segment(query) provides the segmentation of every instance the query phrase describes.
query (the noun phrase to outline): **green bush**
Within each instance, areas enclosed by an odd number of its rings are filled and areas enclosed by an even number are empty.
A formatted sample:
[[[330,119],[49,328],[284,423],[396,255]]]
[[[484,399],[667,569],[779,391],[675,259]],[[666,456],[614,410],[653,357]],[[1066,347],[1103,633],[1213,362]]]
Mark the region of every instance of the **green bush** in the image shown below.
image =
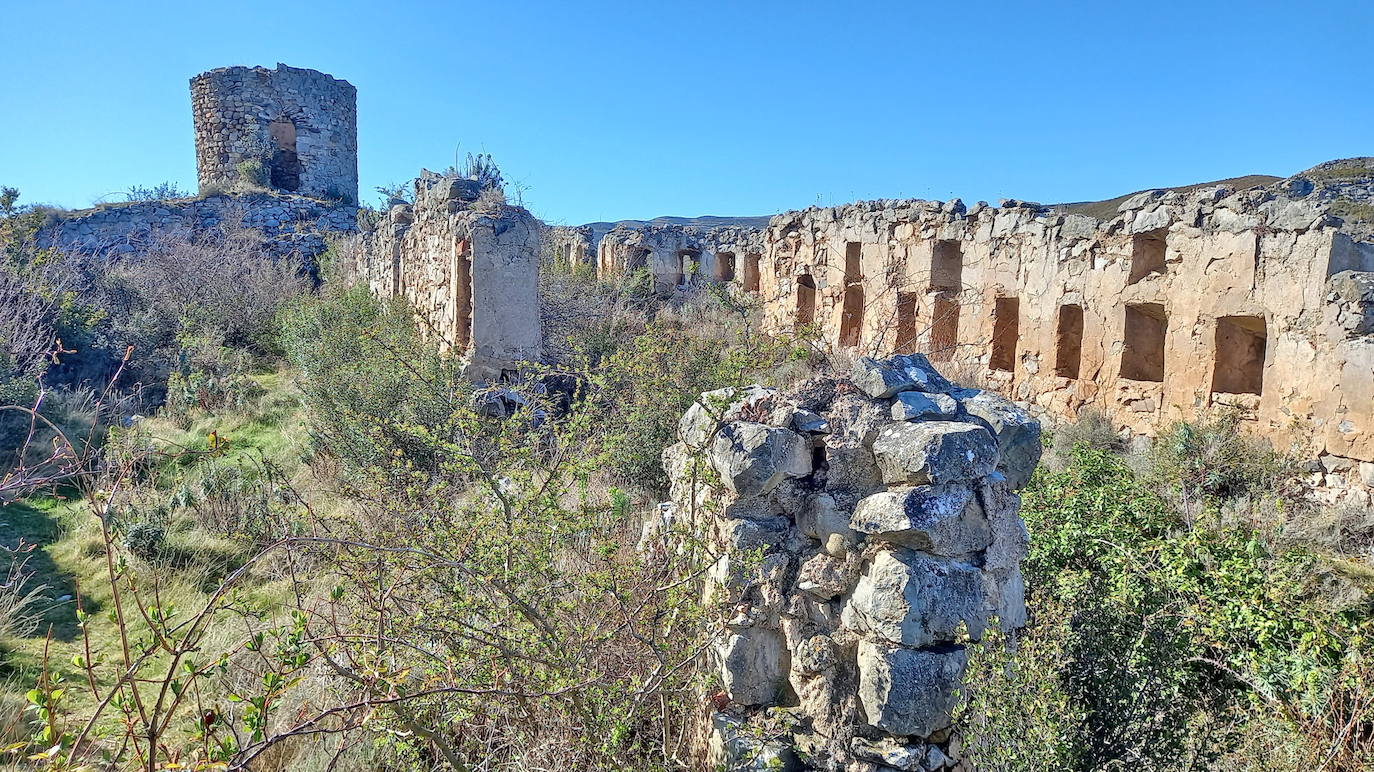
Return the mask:
[[[423,468],[432,468],[439,463],[431,443],[417,441],[411,428],[442,426],[456,409],[471,403],[473,388],[459,377],[457,362],[441,355],[417,333],[410,310],[403,302],[378,300],[364,286],[341,290],[329,290],[318,296],[304,296],[280,315],[281,344],[288,360],[296,367],[317,446],[359,469],[374,465],[398,451]]]
[[[1306,548],[1286,546],[1251,528],[1223,523],[1216,507],[1184,516],[1172,501],[1159,493],[1155,479],[1138,479],[1125,461],[1107,452],[1079,447],[1064,471],[1039,474],[1024,494],[1022,512],[1033,540],[1024,567],[1031,621],[1010,652],[995,646],[983,649],[972,666],[970,722],[973,759],[984,769],[1201,768],[1236,756],[1249,740],[1251,721],[1282,721],[1294,743],[1329,744],[1349,758],[1362,738],[1314,737],[1335,689],[1353,689],[1365,699],[1374,698],[1374,681],[1353,682],[1343,675],[1360,662],[1373,628],[1369,607],[1332,603],[1311,580],[1325,560]],[[1213,459],[1240,469],[1227,479],[1250,480],[1252,459]]]
[[[1273,449],[1266,440],[1246,434],[1237,414],[1223,413],[1198,422],[1176,422],[1154,440],[1149,455],[1156,481],[1178,494],[1195,499],[1217,499],[1234,498],[1248,494],[1277,492],[1292,470],[1291,462]]]
[[[262,159],[253,158],[238,162],[236,167],[240,180],[248,185],[256,187],[267,187],[270,183],[270,169]]]

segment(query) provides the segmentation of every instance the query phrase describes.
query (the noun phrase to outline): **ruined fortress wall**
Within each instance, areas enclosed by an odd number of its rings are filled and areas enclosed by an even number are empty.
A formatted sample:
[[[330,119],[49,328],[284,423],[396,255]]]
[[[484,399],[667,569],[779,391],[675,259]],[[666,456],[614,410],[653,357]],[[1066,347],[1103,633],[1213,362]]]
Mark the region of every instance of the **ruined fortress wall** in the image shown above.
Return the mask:
[[[356,208],[349,205],[330,205],[300,196],[254,195],[222,195],[196,199],[138,202],[97,207],[91,210],[63,213],[42,229],[37,237],[42,245],[70,252],[117,255],[136,252],[162,237],[184,235],[194,236],[232,227],[247,227],[262,233],[269,248],[278,255],[298,254],[312,259],[325,251],[329,237],[356,231]]]
[[[352,271],[380,297],[402,296],[413,305],[423,324],[444,349],[466,359],[465,375],[477,381],[493,381],[524,363],[540,360],[541,350],[538,292],[541,224],[524,209],[510,206],[477,204],[479,191],[473,181],[427,174],[416,181],[415,205],[396,205],[363,237]]]
[[[1337,320],[1353,301],[1333,296],[1329,279],[1344,270],[1374,271],[1374,248],[1351,240],[1330,216],[1298,201],[1266,201],[1262,190],[1234,194],[1215,189],[1145,197],[1108,222],[1051,212],[1032,205],[963,208],[958,202],[871,202],[779,215],[768,226],[761,293],[770,327],[783,331],[812,323],[826,341],[867,353],[925,351],[963,374],[1055,415],[1070,416],[1096,407],[1135,432],[1150,434],[1166,421],[1195,417],[1206,408],[1228,404],[1243,408],[1260,431],[1280,442],[1301,441],[1316,455],[1374,462],[1373,337],[1342,328]]]
[[[659,290],[665,291],[698,280],[741,281],[748,287],[753,285],[750,276],[757,280],[763,246],[763,233],[756,229],[733,226],[706,229],[673,225],[655,225],[641,228],[617,227],[603,236],[596,246],[596,262],[598,274],[604,277],[621,276],[638,269],[648,269]]]
[[[550,226],[545,229],[545,249],[552,258],[573,270],[594,266],[595,242],[592,228],[588,226]]]
[[[698,231],[671,226],[611,230],[598,244],[598,270],[605,276],[647,266],[663,291],[702,278],[731,281],[758,297],[773,332],[807,329],[837,350],[872,356],[923,351],[963,380],[996,389],[1046,415],[1070,419],[1091,408],[1138,434],[1152,435],[1173,419],[1194,419],[1213,408],[1236,407],[1258,433],[1314,459],[1312,482],[1365,499],[1374,487],[1374,276],[1374,245],[1331,213],[1327,202],[1296,177],[1277,188],[1232,191],[1221,186],[1185,192],[1149,191],[1127,201],[1107,221],[1012,200],[999,207],[910,200],[864,202],[778,214],[763,231],[735,228]]]
[[[190,83],[196,141],[198,177],[202,193],[241,181],[239,163],[257,158],[267,164],[270,187],[280,191],[357,203],[358,195],[356,89],[347,82],[314,70],[277,65],[275,69],[240,67],[219,68],[193,77]]]

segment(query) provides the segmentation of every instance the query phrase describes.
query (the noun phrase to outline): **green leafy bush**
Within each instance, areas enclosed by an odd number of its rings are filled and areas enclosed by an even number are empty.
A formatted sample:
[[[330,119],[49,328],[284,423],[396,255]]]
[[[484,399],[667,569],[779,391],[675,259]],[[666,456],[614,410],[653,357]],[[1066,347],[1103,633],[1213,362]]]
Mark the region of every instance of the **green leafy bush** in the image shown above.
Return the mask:
[[[1171,466],[1175,456],[1142,481],[1123,460],[1108,452],[1080,447],[1064,471],[1039,474],[1023,496],[1023,515],[1033,539],[1024,565],[1031,623],[1016,639],[1014,653],[992,646],[974,660],[971,691],[972,752],[981,769],[1198,768],[1217,763],[1240,764],[1255,721],[1281,721],[1293,743],[1331,744],[1333,757],[1356,758],[1362,738],[1314,735],[1335,690],[1354,690],[1365,699],[1374,698],[1374,681],[1354,682],[1343,675],[1361,661],[1372,626],[1369,608],[1332,603],[1311,580],[1326,559],[1306,548],[1281,544],[1264,532],[1224,522],[1215,508],[1184,515],[1156,488],[1175,469],[1182,485],[1211,484],[1194,476],[1197,465]],[[1252,460],[1212,457],[1235,471],[1225,473],[1226,486],[1199,489],[1208,494],[1241,490],[1234,482],[1260,479]],[[1186,443],[1198,441],[1197,427],[1175,433]]]
[[[270,170],[268,166],[261,158],[251,158],[239,162],[236,167],[241,182],[251,186],[260,188],[267,187],[270,183]]]

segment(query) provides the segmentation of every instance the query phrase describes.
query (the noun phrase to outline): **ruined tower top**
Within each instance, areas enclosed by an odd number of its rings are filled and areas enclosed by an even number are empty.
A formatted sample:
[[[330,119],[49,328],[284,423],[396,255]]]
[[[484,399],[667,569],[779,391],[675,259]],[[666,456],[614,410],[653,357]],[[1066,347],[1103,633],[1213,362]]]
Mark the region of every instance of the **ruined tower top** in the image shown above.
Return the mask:
[[[341,199],[355,204],[358,198],[356,90],[351,84],[315,70],[289,67],[279,63],[275,69],[239,66],[214,69],[190,79],[200,189],[230,188],[241,182],[265,186],[278,191],[325,199]]]

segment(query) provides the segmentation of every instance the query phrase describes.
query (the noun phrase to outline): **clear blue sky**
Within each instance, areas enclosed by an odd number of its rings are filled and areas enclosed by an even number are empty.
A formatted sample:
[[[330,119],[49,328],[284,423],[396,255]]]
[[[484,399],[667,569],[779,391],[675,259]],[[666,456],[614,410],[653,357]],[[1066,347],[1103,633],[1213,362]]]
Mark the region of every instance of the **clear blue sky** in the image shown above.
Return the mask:
[[[198,72],[225,65],[289,65],[319,69],[352,82],[359,91],[360,170],[364,200],[375,201],[373,187],[450,164],[456,148],[491,152],[534,212],[553,223],[698,214],[749,215],[864,198],[905,197],[1061,201],[1105,198],[1133,190],[1255,173],[1289,174],[1329,158],[1374,154],[1374,4],[1371,0],[1210,2],[805,2],[384,2],[5,2],[0,13],[0,184],[18,186],[27,200],[79,207],[134,184],[196,183],[187,79]]]

